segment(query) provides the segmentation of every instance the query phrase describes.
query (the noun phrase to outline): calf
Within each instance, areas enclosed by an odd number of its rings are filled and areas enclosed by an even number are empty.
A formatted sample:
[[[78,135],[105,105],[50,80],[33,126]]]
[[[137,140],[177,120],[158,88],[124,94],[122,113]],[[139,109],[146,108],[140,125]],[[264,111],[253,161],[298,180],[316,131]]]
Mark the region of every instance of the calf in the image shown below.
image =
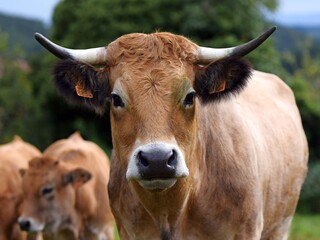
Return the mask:
[[[19,223],[22,229],[29,231],[40,231],[57,232],[65,230],[71,231],[75,239],[88,239],[109,240],[113,240],[113,228],[114,220],[109,205],[109,200],[107,190],[107,186],[109,178],[109,160],[105,153],[95,144],[91,142],[83,140],[79,133],[75,133],[67,139],[60,140],[54,143],[46,149],[41,157],[37,157],[30,161],[29,166],[23,177],[23,189],[24,199],[22,207],[23,211],[19,219]]]
[[[20,137],[16,136],[12,142],[0,146],[0,240],[23,240],[27,237],[25,233],[21,232],[17,223],[19,205],[22,200],[22,192],[21,177],[19,173],[19,169],[28,167],[28,161],[32,158],[41,155],[40,151],[35,147],[23,141]]]

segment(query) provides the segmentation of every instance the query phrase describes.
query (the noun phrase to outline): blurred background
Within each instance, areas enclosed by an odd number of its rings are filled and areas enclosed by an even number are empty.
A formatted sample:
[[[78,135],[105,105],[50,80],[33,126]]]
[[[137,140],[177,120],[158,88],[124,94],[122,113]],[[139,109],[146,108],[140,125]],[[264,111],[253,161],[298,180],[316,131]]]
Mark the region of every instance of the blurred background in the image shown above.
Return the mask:
[[[108,113],[103,116],[98,116],[94,113],[68,104],[56,93],[51,78],[51,70],[57,59],[42,49],[33,38],[34,32],[40,32],[61,45],[71,48],[84,48],[104,46],[123,34],[134,32],[168,31],[186,36],[202,46],[219,47],[227,47],[243,43],[255,37],[272,26],[278,25],[276,33],[265,43],[247,57],[256,69],[277,74],[294,90],[296,98],[302,117],[310,148],[309,173],[303,188],[290,239],[320,239],[320,79],[320,0],[197,0],[48,0],[44,1],[32,0],[11,0],[1,2],[0,7],[0,144],[11,141],[14,135],[19,135],[25,140],[43,149],[55,140],[66,137],[76,130],[80,130],[84,138],[98,143],[109,154],[112,147]]]

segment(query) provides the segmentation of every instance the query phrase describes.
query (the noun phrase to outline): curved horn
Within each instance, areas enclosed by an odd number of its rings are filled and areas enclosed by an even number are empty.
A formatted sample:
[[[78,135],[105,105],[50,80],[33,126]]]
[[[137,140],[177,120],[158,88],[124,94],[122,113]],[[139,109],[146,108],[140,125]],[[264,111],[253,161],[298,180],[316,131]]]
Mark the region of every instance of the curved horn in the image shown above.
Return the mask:
[[[86,49],[70,49],[62,47],[54,43],[39,33],[35,33],[35,39],[45,48],[57,57],[61,59],[65,59],[70,58],[87,63],[92,64],[102,64],[107,62],[107,49],[106,47],[102,47]]]
[[[198,63],[208,63],[213,62],[220,59],[228,57],[241,57],[246,55],[255,49],[265,41],[276,29],[276,27],[272,27],[272,28],[268,30],[262,34],[258,37],[244,44],[238,46],[227,48],[216,48],[198,47],[197,52],[197,57]]]

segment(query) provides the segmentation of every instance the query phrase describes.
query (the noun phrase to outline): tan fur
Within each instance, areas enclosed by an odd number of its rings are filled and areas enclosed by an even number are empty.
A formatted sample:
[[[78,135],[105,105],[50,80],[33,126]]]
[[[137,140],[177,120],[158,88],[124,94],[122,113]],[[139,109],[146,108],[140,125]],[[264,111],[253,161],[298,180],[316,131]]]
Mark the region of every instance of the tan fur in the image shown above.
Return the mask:
[[[16,136],[12,142],[0,146],[0,217],[0,240],[18,240],[27,239],[27,235],[21,231],[17,223],[17,219],[19,215],[19,206],[22,200],[22,194],[21,177],[19,173],[19,170],[28,166],[29,160],[36,156],[40,156],[40,151],[30,144],[23,141],[20,137]]]
[[[66,229],[72,231],[75,239],[106,239],[104,238],[98,238],[98,234],[104,234],[107,240],[114,240],[113,231],[114,220],[109,205],[109,200],[107,190],[107,185],[109,178],[109,160],[105,153],[95,144],[91,142],[83,140],[79,133],[75,133],[67,139],[63,139],[56,142],[51,145],[44,151],[43,156],[32,160],[23,181],[25,199],[24,204],[24,210],[22,215],[34,218],[43,223],[50,224],[50,219],[64,219],[65,221],[52,230],[56,232]],[[83,169],[91,174],[91,179],[79,185],[64,185],[63,179],[66,174],[77,168]],[[53,185],[55,193],[53,200],[48,200],[39,194],[40,190],[49,183]],[[48,209],[44,212],[39,208],[31,206],[46,206],[47,201],[54,201],[58,205],[57,209],[50,213]]]
[[[255,71],[247,87],[236,97],[203,105],[197,100],[195,106],[189,109],[182,108],[182,102],[188,91],[194,84],[195,72],[198,66],[194,65],[196,45],[185,38],[166,33],[156,33],[150,35],[132,34],[122,37],[108,46],[110,88],[120,94],[126,104],[124,109],[111,108],[110,112],[114,150],[111,168],[109,191],[112,209],[116,219],[121,239],[168,239],[284,239],[287,235],[291,218],[294,214],[301,186],[306,175],[308,152],[307,144],[300,117],[291,90],[275,76]],[[144,189],[134,181],[128,182],[125,177],[129,156],[137,145],[156,141],[176,142],[183,152],[191,176],[179,180],[172,188],[161,191],[151,191]]]

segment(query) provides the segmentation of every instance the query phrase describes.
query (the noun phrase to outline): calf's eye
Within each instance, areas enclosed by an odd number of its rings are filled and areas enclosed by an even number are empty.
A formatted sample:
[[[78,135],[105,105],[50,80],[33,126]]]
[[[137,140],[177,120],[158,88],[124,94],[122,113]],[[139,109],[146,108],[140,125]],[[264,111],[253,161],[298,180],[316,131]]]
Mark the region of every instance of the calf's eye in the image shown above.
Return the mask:
[[[111,97],[112,103],[115,108],[122,108],[124,107],[124,103],[120,96],[119,95],[115,93],[111,93]]]
[[[49,196],[53,194],[53,192],[54,188],[49,186],[45,187],[44,186],[41,190],[41,194],[44,196]]]

